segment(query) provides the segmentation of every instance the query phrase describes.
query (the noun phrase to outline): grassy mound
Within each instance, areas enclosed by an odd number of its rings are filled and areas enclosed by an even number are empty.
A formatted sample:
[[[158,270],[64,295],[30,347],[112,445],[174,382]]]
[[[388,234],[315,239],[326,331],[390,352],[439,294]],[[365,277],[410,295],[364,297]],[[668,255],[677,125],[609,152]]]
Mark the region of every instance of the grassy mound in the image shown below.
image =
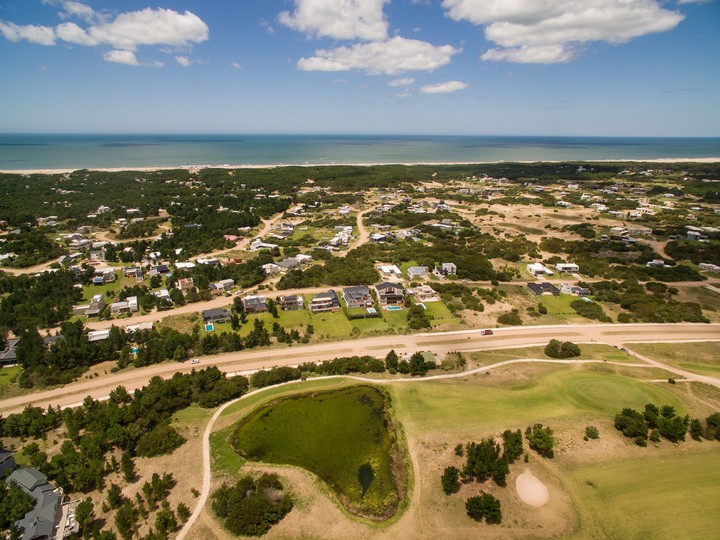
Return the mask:
[[[302,395],[281,399],[257,409],[238,424],[233,437],[233,445],[238,453],[250,460],[298,466],[317,474],[333,489],[342,503],[350,512],[377,519],[389,518],[395,513],[405,489],[404,467],[397,444],[392,421],[388,413],[389,397],[379,388],[368,386],[353,386],[338,390]]]

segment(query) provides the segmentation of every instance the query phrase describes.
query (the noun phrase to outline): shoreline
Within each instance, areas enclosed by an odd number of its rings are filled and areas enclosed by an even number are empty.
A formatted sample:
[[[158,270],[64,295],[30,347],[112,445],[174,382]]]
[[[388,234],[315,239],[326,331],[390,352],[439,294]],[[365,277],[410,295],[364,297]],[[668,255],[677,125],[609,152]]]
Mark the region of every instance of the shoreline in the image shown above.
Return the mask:
[[[293,167],[318,167],[351,166],[361,167],[398,165],[407,166],[442,166],[475,165],[507,163],[521,163],[525,164],[540,163],[650,163],[654,164],[701,163],[720,163],[720,157],[704,157],[702,158],[667,158],[645,159],[613,159],[591,160],[528,160],[510,161],[506,160],[490,161],[456,162],[445,162],[441,161],[423,162],[385,163],[380,162],[358,163],[290,163],[268,164],[252,164],[192,165],[162,166],[116,167],[87,168],[88,171],[106,172],[110,173],[128,171],[149,172],[165,170],[185,170],[193,172],[207,168],[220,169],[259,169]],[[0,169],[0,174],[19,174],[23,175],[38,174],[48,175],[72,173],[85,168],[46,168],[44,169]]]

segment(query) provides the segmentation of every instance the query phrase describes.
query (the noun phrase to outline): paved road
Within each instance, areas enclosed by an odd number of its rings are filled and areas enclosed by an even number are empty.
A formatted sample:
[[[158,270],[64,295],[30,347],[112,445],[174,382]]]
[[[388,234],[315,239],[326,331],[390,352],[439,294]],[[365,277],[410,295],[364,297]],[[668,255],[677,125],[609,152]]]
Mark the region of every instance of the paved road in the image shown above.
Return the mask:
[[[411,354],[419,350],[429,350],[442,357],[450,351],[469,352],[546,344],[552,338],[582,343],[605,343],[618,346],[635,341],[694,341],[720,340],[720,324],[638,324],[628,325],[599,324],[595,325],[578,325],[496,328],[494,336],[484,336],[477,330],[407,335],[386,335],[350,340],[256,349],[204,357],[200,357],[200,364],[169,362],[137,369],[131,369],[69,384],[64,387],[12,398],[0,401],[0,414],[18,412],[29,404],[45,407],[49,405],[71,406],[81,402],[88,395],[98,399],[106,396],[120,384],[130,391],[145,386],[153,375],[168,378],[177,372],[188,372],[192,369],[215,366],[227,373],[245,372],[276,366],[322,361],[344,356],[367,355],[382,357],[392,348],[400,354]],[[686,378],[720,386],[719,380],[663,365],[667,370]]]

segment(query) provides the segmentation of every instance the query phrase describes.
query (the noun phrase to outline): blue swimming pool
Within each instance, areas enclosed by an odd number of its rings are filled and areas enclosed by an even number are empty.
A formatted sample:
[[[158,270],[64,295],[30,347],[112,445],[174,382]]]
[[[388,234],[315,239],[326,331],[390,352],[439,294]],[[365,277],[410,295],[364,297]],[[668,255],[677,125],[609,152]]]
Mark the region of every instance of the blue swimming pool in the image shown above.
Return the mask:
[[[394,305],[390,306],[386,306],[386,310],[389,311],[399,311],[403,309],[402,306],[399,306]]]
[[[373,309],[371,306],[371,308],[367,308],[367,313],[369,314],[373,314],[373,315],[377,313],[377,312],[374,307]]]

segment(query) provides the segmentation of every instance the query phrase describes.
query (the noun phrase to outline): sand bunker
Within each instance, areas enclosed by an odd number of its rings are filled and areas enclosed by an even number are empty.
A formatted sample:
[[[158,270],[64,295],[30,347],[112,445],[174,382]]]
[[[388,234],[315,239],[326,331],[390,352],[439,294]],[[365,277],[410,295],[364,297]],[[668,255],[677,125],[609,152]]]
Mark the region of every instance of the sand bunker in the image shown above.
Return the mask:
[[[516,482],[516,490],[521,500],[527,504],[536,507],[540,507],[547,503],[549,496],[547,488],[542,482],[531,473],[527,471],[518,476]]]

